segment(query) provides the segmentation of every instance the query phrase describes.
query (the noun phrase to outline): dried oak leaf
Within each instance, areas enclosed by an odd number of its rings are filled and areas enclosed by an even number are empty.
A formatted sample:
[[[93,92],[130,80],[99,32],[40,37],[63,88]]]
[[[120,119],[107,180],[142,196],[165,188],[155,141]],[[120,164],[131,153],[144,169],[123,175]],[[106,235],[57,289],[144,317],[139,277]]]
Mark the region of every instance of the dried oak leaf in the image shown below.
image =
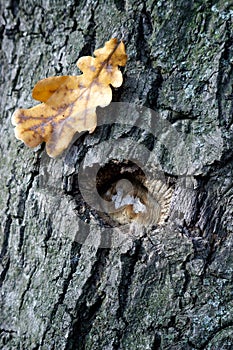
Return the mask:
[[[76,132],[86,131],[93,132],[97,125],[96,106],[105,107],[112,101],[112,91],[109,85],[116,87],[121,86],[123,79],[118,66],[125,66],[127,59],[124,43],[113,38],[106,42],[104,47],[94,51],[95,58],[90,56],[81,57],[77,62],[77,66],[84,73],[79,76],[57,76],[44,79],[38,82],[35,86],[32,92],[32,97],[42,103],[31,108],[27,109],[19,109],[15,111],[12,117],[12,124],[16,126],[15,131],[15,136],[24,142],[28,147],[35,147],[44,141],[46,142],[46,150],[49,156],[54,157],[58,156],[68,147]]]

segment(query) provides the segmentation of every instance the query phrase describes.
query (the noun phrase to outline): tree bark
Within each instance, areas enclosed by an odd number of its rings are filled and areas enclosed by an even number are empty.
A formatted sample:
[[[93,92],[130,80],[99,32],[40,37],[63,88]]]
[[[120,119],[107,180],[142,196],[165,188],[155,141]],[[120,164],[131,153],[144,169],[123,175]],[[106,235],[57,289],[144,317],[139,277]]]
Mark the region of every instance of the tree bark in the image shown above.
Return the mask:
[[[1,251],[0,277],[1,293],[0,338],[1,349],[62,349],[66,350],[83,349],[212,349],[231,349],[233,341],[232,258],[233,142],[232,133],[233,35],[233,5],[227,0],[127,1],[42,1],[1,1],[1,170],[0,207],[2,220],[0,241]],[[77,75],[76,61],[80,56],[90,55],[112,37],[124,40],[129,58],[123,73],[124,82],[121,88],[113,90],[113,101],[134,105],[133,127],[120,110],[110,116],[111,109],[98,110],[99,125],[92,135],[85,133],[78,138],[63,157],[52,159],[47,156],[43,145],[30,150],[14,137],[11,115],[16,108],[32,107],[31,89],[38,80],[55,75]],[[84,161],[87,165],[100,164],[97,185],[98,192],[107,192],[116,180],[127,179],[147,196],[147,206],[151,205],[150,221],[147,217],[141,225],[136,219],[118,214],[125,222],[114,227],[115,217],[91,205],[81,194],[79,176]],[[83,188],[92,196],[94,176],[86,175],[84,166]],[[153,223],[155,213],[152,197],[157,198],[161,211],[158,221]],[[150,153],[145,161],[145,148]],[[139,106],[145,106],[142,114]],[[142,161],[142,169],[136,166]]]

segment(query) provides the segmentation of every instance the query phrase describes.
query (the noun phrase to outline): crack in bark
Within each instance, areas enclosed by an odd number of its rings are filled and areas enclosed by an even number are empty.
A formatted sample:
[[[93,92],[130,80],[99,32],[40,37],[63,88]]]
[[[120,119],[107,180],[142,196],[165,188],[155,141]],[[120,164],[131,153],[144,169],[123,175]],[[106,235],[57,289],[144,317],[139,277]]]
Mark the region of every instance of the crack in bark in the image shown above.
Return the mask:
[[[10,258],[9,256],[7,257],[4,258],[6,259],[0,258],[1,265],[3,266],[3,269],[0,276],[0,288],[1,288],[4,281],[7,273],[9,269],[10,265]]]
[[[48,245],[47,243],[51,237],[53,232],[52,226],[52,222],[50,218],[51,217],[49,217],[46,223],[47,229],[46,234],[43,240],[45,252],[45,259],[47,256],[48,249]]]
[[[47,326],[45,330],[41,339],[41,346],[43,346],[45,341],[46,336],[50,329],[52,324],[59,307],[63,302],[65,298],[69,285],[76,270],[79,262],[79,259],[74,259],[74,255],[77,256],[80,254],[81,246],[79,243],[77,247],[76,242],[74,242],[71,249],[70,271],[67,277],[67,278],[64,279],[63,284],[62,293],[59,295],[58,300],[54,305],[50,315],[49,320],[47,323]],[[66,265],[66,262],[63,264]]]
[[[151,350],[160,350],[161,348],[161,337],[159,333],[156,333],[154,337],[153,341],[151,345]]]
[[[124,311],[126,307],[127,304],[128,294],[129,289],[132,283],[132,277],[134,272],[135,266],[139,259],[141,255],[142,251],[142,242],[141,240],[137,240],[134,244],[134,251],[131,251],[125,254],[122,254],[121,258],[122,266],[122,274],[118,289],[119,291],[118,295],[119,305],[118,309],[116,314],[118,319],[123,318],[126,324],[127,323],[125,319],[124,318]]]
[[[182,263],[181,270],[185,271],[184,272],[184,280],[181,292],[181,295],[184,296],[185,292],[186,292],[191,281],[191,276],[188,270],[187,269],[187,263],[189,263],[191,259],[192,254],[188,254],[190,255],[187,255],[185,261]]]
[[[82,294],[78,300],[76,305],[73,323],[68,336],[66,345],[65,350],[85,350],[85,340],[92,327],[92,323],[101,306],[105,296],[103,293],[99,294],[97,288],[106,264],[106,260],[109,254],[110,250],[108,249],[103,249],[99,248],[96,254],[96,260],[94,264],[89,278],[84,285]],[[91,300],[91,302],[87,303],[88,300]]]
[[[218,105],[218,117],[220,124],[224,124],[228,130],[232,124],[233,120],[232,113],[229,120],[225,114],[223,102],[226,98],[226,95],[224,93],[227,86],[232,80],[233,72],[233,68],[231,62],[231,49],[233,44],[232,27],[231,19],[226,21],[226,35],[227,39],[226,39],[222,53],[219,61],[219,65],[217,81],[217,87],[216,98]],[[233,100],[231,109],[233,113],[233,111]],[[230,71],[226,68],[230,67]],[[231,84],[231,89],[233,93],[233,91]],[[228,65],[225,64],[228,63]]]
[[[144,63],[147,68],[151,68],[150,50],[148,44],[148,39],[151,35],[153,31],[152,21],[151,16],[146,10],[146,6],[143,2],[143,7],[139,18],[138,25],[136,43],[137,54],[136,59]]]
[[[95,14],[95,10],[98,5],[98,1],[97,0],[95,7],[91,9],[91,14],[88,25],[87,29],[87,33],[89,34],[84,34],[84,43],[85,43],[79,54],[77,59],[83,56],[85,56],[89,55],[95,50],[96,42],[96,31]]]
[[[26,294],[30,289],[31,284],[32,282],[32,278],[36,270],[36,266],[35,265],[31,272],[29,276],[28,282],[26,288],[22,294],[21,297],[19,308],[19,312],[21,312],[23,306],[24,300]]]

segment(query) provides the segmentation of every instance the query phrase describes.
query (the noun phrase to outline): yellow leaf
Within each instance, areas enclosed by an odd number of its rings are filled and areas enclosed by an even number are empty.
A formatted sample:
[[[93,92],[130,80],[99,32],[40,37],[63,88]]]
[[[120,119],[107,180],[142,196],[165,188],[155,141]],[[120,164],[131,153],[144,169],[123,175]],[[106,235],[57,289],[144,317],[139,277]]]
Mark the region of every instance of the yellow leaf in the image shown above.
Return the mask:
[[[33,98],[43,103],[37,105],[28,109],[19,109],[15,111],[12,117],[12,124],[16,126],[15,131],[15,136],[30,147],[35,147],[44,141],[46,142],[46,149],[49,156],[56,157],[62,153],[69,145],[73,138],[76,132],[86,131],[93,132],[97,126],[96,106],[105,107],[112,101],[112,92],[110,86],[117,87],[121,86],[123,79],[118,66],[125,66],[127,59],[124,43],[113,38],[106,42],[104,47],[94,51],[95,58],[90,56],[81,57],[76,64],[83,73],[81,76],[58,76],[46,78],[38,82],[35,86],[32,93]]]

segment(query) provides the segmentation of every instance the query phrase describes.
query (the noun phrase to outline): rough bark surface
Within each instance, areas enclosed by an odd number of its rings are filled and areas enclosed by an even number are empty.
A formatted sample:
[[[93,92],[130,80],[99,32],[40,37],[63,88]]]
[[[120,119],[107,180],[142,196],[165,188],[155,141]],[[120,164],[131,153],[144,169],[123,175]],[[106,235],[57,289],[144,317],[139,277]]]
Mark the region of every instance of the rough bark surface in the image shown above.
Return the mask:
[[[0,204],[1,215],[0,258],[1,311],[0,316],[0,348],[5,350],[14,349],[57,349],[61,350],[88,349],[152,349],[231,349],[233,341],[233,301],[232,297],[233,261],[232,211],[233,199],[233,146],[233,96],[233,6],[230,1],[163,0],[159,1],[105,1],[1,0],[1,77],[1,173]],[[92,54],[95,48],[101,47],[105,41],[114,36],[124,39],[130,57],[124,73],[124,85],[114,92],[114,100],[145,106],[157,111],[183,138],[190,162],[178,151],[177,161],[182,174],[190,174],[183,182],[174,170],[172,158],[156,138],[135,128],[114,124],[99,127],[93,135],[84,134],[77,140],[64,157],[54,160],[46,156],[43,146],[33,151],[15,139],[10,119],[14,109],[32,107],[31,89],[38,80],[53,75],[77,74],[76,62],[79,57]],[[79,164],[88,152],[89,162],[103,158],[102,141],[123,137],[127,135],[153,148],[162,165],[166,179],[173,179],[173,194],[169,216],[163,225],[144,227],[134,239],[129,239],[117,246],[101,247],[99,242],[101,218],[79,198],[77,177]],[[90,221],[83,241],[76,237],[83,228],[81,224],[85,219]],[[114,158],[121,157],[121,149],[114,150]],[[179,148],[179,144],[174,143],[174,149]]]

